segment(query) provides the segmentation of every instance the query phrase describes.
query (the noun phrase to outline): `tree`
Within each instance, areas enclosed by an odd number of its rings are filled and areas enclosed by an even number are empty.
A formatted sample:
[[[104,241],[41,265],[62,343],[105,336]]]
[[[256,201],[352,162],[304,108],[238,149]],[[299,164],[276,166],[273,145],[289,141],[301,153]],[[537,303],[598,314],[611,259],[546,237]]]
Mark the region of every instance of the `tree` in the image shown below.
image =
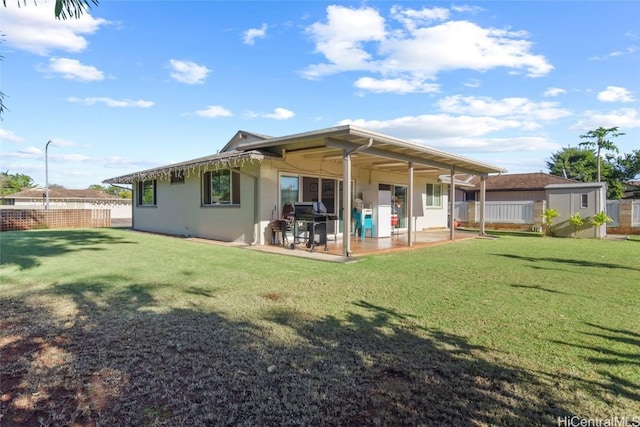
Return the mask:
[[[626,134],[618,131],[618,127],[606,128],[600,127],[595,130],[592,130],[583,135],[580,135],[580,138],[590,140],[579,144],[581,146],[596,149],[597,165],[597,182],[601,182],[601,151],[604,150],[614,151],[618,154],[618,149],[607,137],[617,137]]]
[[[0,173],[0,195],[6,195],[15,193],[27,188],[34,188],[35,184],[33,180],[30,176],[22,174],[11,174],[7,171]]]
[[[547,167],[552,175],[560,176],[582,182],[590,182],[596,177],[597,171],[596,165],[597,161],[594,152],[588,149],[583,149],[575,147],[567,147],[553,154],[547,162]]]
[[[63,19],[78,18],[91,9],[91,4],[98,6],[99,0],[56,0],[55,5],[55,19]],[[19,7],[22,4],[27,7],[27,0],[16,0]],[[3,6],[6,7],[7,0],[3,0]],[[34,0],[34,4],[38,3]]]
[[[597,178],[597,166],[598,162],[594,150],[575,147],[566,147],[552,155],[546,164],[551,174],[582,182],[594,182]],[[626,154],[617,157],[610,155],[606,155],[606,161],[600,162],[601,168],[601,179],[607,183],[607,198],[612,200],[621,198],[624,193],[623,182],[634,179],[636,175],[640,174],[640,150],[636,150],[631,154]]]
[[[613,163],[613,172],[617,179],[623,182],[633,180],[637,177],[640,177],[640,150],[635,150],[630,154],[623,154],[622,156],[614,157],[609,157],[608,160]]]
[[[132,198],[132,193],[130,189],[111,185],[109,187],[105,187],[101,185],[97,184],[93,184],[88,187],[88,189],[98,190],[103,191],[109,194],[122,198]]]

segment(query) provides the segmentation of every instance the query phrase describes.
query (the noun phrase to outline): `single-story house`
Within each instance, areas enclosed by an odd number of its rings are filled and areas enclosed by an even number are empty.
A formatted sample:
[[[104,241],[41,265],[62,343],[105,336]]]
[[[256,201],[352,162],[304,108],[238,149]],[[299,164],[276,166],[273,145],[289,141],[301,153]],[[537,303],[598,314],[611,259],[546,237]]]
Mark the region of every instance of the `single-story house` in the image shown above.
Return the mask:
[[[272,243],[271,223],[282,217],[285,203],[322,202],[328,211],[338,218],[326,224],[329,235],[350,236],[352,231],[352,214],[354,207],[359,206],[372,209],[374,225],[370,237],[382,239],[391,235],[391,209],[397,217],[397,226],[406,232],[407,246],[413,246],[412,230],[447,227],[449,209],[453,208],[453,200],[447,196],[455,187],[457,173],[480,176],[483,183],[489,175],[506,172],[502,168],[408,141],[350,125],[335,127],[279,137],[272,137],[239,130],[218,154],[107,179],[104,184],[133,184],[133,229],[154,232],[260,245]],[[351,238],[343,238],[343,256],[351,256]],[[451,184],[442,182],[440,175],[449,175]]]
[[[132,203],[130,198],[120,198],[101,190],[91,189],[68,189],[60,187],[49,187],[49,209],[110,209],[110,219],[130,219],[132,215]],[[44,209],[46,206],[46,189],[41,187],[23,189],[22,191],[0,197],[0,207],[7,209]]]
[[[504,174],[489,177],[486,181],[486,201],[538,201],[546,199],[546,192],[545,187],[549,185],[564,184],[575,184],[579,182],[577,181],[541,172],[534,173]],[[468,183],[473,186],[459,186],[457,198],[460,201],[474,201],[479,200],[479,196],[481,189],[481,183],[478,177],[473,176],[468,178]]]

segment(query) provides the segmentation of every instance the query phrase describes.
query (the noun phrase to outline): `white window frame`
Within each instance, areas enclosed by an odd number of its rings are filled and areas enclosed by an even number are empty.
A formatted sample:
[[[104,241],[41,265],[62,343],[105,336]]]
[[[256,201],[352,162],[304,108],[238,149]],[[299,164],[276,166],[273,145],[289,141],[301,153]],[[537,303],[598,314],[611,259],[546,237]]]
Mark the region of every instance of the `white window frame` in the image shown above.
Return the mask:
[[[443,189],[441,183],[426,183],[426,193],[425,204],[427,208],[442,208],[443,204]],[[436,196],[435,191],[436,187],[438,190]],[[432,190],[430,192],[430,185]]]

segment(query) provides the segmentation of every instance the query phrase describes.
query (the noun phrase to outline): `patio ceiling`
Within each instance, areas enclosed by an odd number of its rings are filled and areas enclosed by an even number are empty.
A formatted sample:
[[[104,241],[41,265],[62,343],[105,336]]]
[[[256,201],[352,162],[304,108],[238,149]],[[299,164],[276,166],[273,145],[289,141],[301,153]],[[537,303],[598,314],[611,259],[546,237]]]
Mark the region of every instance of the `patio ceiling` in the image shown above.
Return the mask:
[[[301,156],[306,159],[320,161],[342,163],[344,150],[350,151],[362,147],[351,155],[351,166],[395,172],[407,172],[408,162],[413,162],[414,173],[449,173],[454,166],[456,173],[466,173],[481,176],[487,176],[493,173],[505,173],[505,169],[408,141],[373,132],[350,125],[337,127],[248,143],[238,146],[237,150],[254,150],[279,156]],[[372,146],[367,147],[370,141]]]

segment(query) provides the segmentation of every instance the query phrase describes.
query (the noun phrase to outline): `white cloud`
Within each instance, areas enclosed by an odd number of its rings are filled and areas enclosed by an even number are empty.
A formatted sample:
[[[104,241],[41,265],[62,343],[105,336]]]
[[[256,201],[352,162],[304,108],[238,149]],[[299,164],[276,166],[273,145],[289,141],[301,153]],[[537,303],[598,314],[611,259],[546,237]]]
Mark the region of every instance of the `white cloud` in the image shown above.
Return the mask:
[[[527,127],[527,122],[509,119],[504,119],[489,117],[456,116],[443,114],[433,115],[409,116],[384,121],[364,120],[343,120],[339,124],[350,124],[389,134],[439,149],[470,152],[500,152],[547,151],[557,149],[559,145],[543,136],[524,136],[508,138],[488,138],[484,135],[494,132],[513,130],[522,130]]]
[[[430,22],[448,19],[448,10],[440,8],[418,10],[395,7],[391,8],[391,15],[402,24],[400,28],[395,28],[376,10],[370,7],[355,9],[333,5],[327,7],[327,19],[325,23],[317,22],[307,28],[307,32],[315,43],[316,51],[325,57],[326,62],[308,66],[303,72],[304,77],[312,79],[335,73],[350,71],[365,71],[369,73],[380,73],[383,80],[398,78],[408,81],[423,81],[436,78],[439,73],[450,70],[465,69],[482,72],[499,67],[505,68],[511,73],[525,73],[530,77],[539,77],[547,74],[554,68],[544,56],[531,53],[533,45],[527,38],[527,32],[495,28],[485,28],[468,21],[445,21],[432,26]],[[421,90],[421,86],[416,86],[416,90]]]
[[[408,80],[400,78],[390,79],[376,79],[369,77],[360,77],[354,84],[357,88],[376,93],[395,93],[399,94],[414,93],[418,92],[423,93],[431,93],[438,92],[440,88],[440,84],[426,83],[424,81]]]
[[[425,25],[437,21],[443,21],[449,18],[450,11],[448,9],[440,7],[434,7],[433,9],[425,8],[420,10],[408,9],[398,6],[393,6],[390,11],[391,17],[400,22],[410,31],[414,31],[420,24]]]
[[[67,140],[59,138],[56,138],[51,140],[51,146],[66,147],[74,147],[78,145],[72,141]]]
[[[595,56],[588,58],[591,60],[603,60],[620,56],[628,55],[632,54],[638,50],[638,46],[631,46],[623,50],[613,51],[603,56]]]
[[[7,1],[7,5],[2,8],[2,31],[5,35],[5,40],[8,45],[40,55],[45,55],[54,50],[59,50],[71,52],[81,52],[87,47],[88,42],[85,36],[94,34],[103,26],[110,24],[106,20],[92,17],[89,13],[84,13],[79,19],[56,20],[54,14],[55,1],[44,1],[37,4],[30,2],[18,5],[16,1]]]
[[[264,22],[260,28],[253,28],[245,31],[243,39],[244,44],[252,45],[255,43],[255,39],[259,38],[263,38],[266,36],[266,32],[268,27]]]
[[[140,100],[135,101],[131,100],[116,100],[111,98],[105,97],[87,97],[82,99],[75,97],[69,97],[66,101],[77,103],[81,103],[85,105],[92,106],[101,103],[109,107],[118,108],[149,108],[153,106],[154,102],[150,101]]]
[[[327,8],[327,23],[316,22],[307,28],[307,32],[316,44],[315,48],[316,52],[323,54],[330,63],[313,65],[307,68],[303,75],[308,78],[317,78],[323,75],[350,70],[362,70],[370,68],[371,55],[365,50],[363,43],[375,41],[382,42],[386,36],[384,20],[375,9],[368,7],[354,9],[330,4]]]
[[[284,120],[289,119],[295,116],[294,112],[287,109],[278,107],[277,109],[276,107],[273,113],[266,114],[262,117],[269,118],[279,120]]]
[[[104,79],[103,72],[92,66],[84,65],[75,59],[63,58],[50,58],[48,67],[41,70],[41,71],[59,74],[64,78],[70,80],[76,80],[85,82],[92,81],[99,81]]]
[[[553,87],[549,87],[544,93],[543,96],[546,97],[553,97],[558,96],[562,94],[566,94],[567,92],[565,89]]]
[[[6,141],[15,143],[19,143],[23,141],[23,138],[19,137],[12,132],[5,129],[0,128],[0,141]]]
[[[36,147],[26,147],[20,149],[15,152],[7,153],[2,153],[2,157],[5,158],[31,159],[37,159],[43,155],[43,151]],[[7,166],[2,166],[5,167]]]
[[[212,118],[221,117],[229,117],[233,114],[228,110],[221,106],[213,105],[209,105],[205,109],[196,111],[195,114],[202,117]]]
[[[203,84],[210,71],[206,66],[199,65],[194,62],[172,59],[170,61],[170,66],[172,70],[171,77],[177,81],[187,84]]]
[[[86,155],[76,154],[55,154],[50,156],[53,158],[51,159],[59,161],[79,162],[83,162],[91,159],[87,156]]]
[[[295,116],[295,114],[293,111],[283,108],[279,107],[275,108],[273,113],[259,113],[251,111],[247,111],[245,115],[250,118],[266,118],[278,120],[284,120],[289,119]]]
[[[640,118],[637,109],[631,108],[624,108],[606,112],[594,111],[590,110],[584,112],[584,117],[574,125],[570,127],[570,130],[577,131],[586,131],[602,127],[606,128],[617,127],[624,129],[640,127]]]
[[[608,86],[605,90],[598,93],[597,98],[599,101],[606,102],[634,102],[635,99],[630,91],[625,88],[621,87],[613,86]]]
[[[351,124],[402,138],[414,140],[437,140],[442,138],[463,137],[477,137],[493,132],[510,129],[521,129],[525,124],[518,120],[489,117],[474,117],[467,115],[456,116],[445,114],[435,114],[431,115],[407,116],[383,121],[359,119],[353,120],[349,119],[340,121],[338,125]]]
[[[511,98],[495,99],[487,97],[464,97],[460,95],[456,95],[443,98],[437,102],[441,110],[446,113],[467,114],[478,116],[487,116],[516,118],[522,120],[542,120],[547,121],[569,116],[572,114],[566,109],[558,108],[558,104],[554,102],[533,102],[525,98],[519,98],[515,97]]]

